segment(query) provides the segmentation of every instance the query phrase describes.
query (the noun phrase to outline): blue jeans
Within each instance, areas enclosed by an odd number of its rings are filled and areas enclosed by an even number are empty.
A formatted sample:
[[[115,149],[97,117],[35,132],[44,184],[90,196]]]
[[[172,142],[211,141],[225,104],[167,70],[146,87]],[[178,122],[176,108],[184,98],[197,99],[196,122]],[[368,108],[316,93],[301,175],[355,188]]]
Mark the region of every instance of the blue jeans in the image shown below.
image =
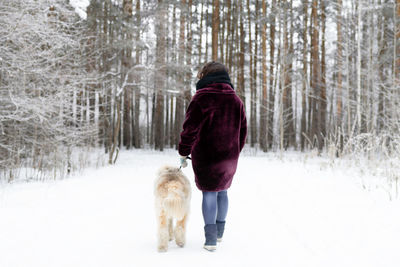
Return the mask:
[[[228,199],[227,190],[223,190],[225,191],[213,192],[202,191],[203,195],[202,208],[203,216],[205,224],[216,224],[216,221],[224,222],[226,218],[228,209]]]

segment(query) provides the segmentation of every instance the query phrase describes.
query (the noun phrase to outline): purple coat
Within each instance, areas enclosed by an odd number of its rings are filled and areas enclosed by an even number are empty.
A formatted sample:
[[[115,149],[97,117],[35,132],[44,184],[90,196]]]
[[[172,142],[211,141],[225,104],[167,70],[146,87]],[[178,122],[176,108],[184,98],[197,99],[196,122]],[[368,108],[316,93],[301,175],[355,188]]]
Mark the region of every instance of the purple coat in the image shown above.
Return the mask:
[[[179,154],[183,156],[191,155],[196,184],[199,189],[203,191],[219,191],[228,189],[231,185],[233,177],[236,171],[239,154],[245,143],[247,132],[247,125],[244,107],[242,102],[230,85],[223,83],[213,83],[197,91],[191,101],[187,110],[179,145]]]

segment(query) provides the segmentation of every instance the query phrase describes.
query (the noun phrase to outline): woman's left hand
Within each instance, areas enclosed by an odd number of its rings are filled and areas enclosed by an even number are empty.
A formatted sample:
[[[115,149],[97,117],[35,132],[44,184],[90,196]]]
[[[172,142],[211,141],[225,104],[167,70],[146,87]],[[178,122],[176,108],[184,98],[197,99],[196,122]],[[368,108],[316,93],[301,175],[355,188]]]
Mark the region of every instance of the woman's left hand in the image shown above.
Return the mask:
[[[185,156],[180,156],[180,165],[183,169],[184,168],[188,166],[187,159],[189,157]]]

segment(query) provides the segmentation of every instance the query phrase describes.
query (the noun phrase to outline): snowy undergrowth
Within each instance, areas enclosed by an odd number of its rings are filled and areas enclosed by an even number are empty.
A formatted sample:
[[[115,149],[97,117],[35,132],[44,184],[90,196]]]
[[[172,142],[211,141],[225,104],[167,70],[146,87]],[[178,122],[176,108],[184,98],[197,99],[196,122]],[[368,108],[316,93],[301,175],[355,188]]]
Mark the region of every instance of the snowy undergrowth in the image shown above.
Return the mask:
[[[342,170],[358,178],[359,182],[363,188],[371,192],[380,191],[384,191],[389,199],[398,199],[400,186],[399,184],[400,176],[400,136],[390,132],[377,135],[366,133],[355,136],[346,143],[340,157],[336,157],[337,147],[334,143],[329,144],[325,158],[330,160],[326,164],[335,169]]]
[[[344,156],[340,158],[329,161],[329,165],[334,169],[339,169],[348,174],[352,175],[357,178],[359,186],[372,193],[384,193],[389,200],[399,199],[399,192],[400,186],[399,182],[400,176],[400,157],[384,158],[377,156],[373,158],[363,155],[354,155],[350,156]]]
[[[365,153],[358,151],[337,157],[334,153],[325,152],[321,154],[317,150],[313,150],[304,152],[295,151],[275,152],[264,153],[256,148],[245,147],[243,154],[247,156],[264,157],[271,159],[278,159],[284,162],[298,162],[303,164],[305,168],[312,166],[316,169],[332,172],[341,177],[345,177],[354,184],[374,195],[379,195],[390,200],[400,200],[400,153],[389,156],[383,153],[376,151],[373,153]]]
[[[99,168],[106,165],[108,155],[104,153],[104,148],[92,147],[78,147],[72,148],[60,146],[55,150],[45,155],[43,153],[37,161],[37,163],[33,163],[32,158],[25,159],[20,163],[20,167],[16,167],[12,169],[6,170],[0,173],[0,183],[20,183],[36,181],[61,180],[81,173],[87,169]]]
[[[242,155],[246,157],[261,157],[272,160],[279,160],[283,162],[295,162],[302,163],[304,167],[311,166],[322,171],[332,171],[336,173],[340,176],[345,176],[354,183],[373,194],[378,194],[383,195],[390,200],[400,199],[400,186],[399,182],[400,176],[400,155],[389,157],[381,153],[354,153],[338,157],[329,153],[323,153],[321,157],[317,151],[311,151],[301,152],[297,151],[271,152],[265,153],[256,148],[251,148],[247,145],[242,152]],[[108,155],[104,153],[104,149],[91,147],[83,148],[76,147],[72,149],[68,149],[64,147],[47,156],[42,160],[53,167],[31,168],[22,167],[17,170],[13,170],[15,178],[10,182],[15,183],[66,179],[81,174],[87,169],[88,171],[102,167],[106,165],[108,160]],[[160,152],[147,148],[143,150],[136,151],[156,154]],[[164,153],[176,154],[176,150],[168,149]],[[131,151],[125,151],[122,153],[135,153],[135,150]]]

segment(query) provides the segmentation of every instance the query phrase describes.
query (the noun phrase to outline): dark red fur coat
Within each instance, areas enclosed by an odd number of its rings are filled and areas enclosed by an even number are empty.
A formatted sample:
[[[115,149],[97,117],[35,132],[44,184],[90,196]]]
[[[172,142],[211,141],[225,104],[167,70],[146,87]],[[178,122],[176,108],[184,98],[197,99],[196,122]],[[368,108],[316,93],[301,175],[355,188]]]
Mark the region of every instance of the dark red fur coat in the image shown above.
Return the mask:
[[[247,132],[247,125],[245,112],[243,103],[229,84],[225,83],[215,83],[198,90],[192,99],[187,110],[179,145],[179,154],[183,156],[191,155],[196,184],[199,189],[203,191],[219,191],[228,189],[231,185],[233,177],[236,171],[239,154],[245,143]]]

